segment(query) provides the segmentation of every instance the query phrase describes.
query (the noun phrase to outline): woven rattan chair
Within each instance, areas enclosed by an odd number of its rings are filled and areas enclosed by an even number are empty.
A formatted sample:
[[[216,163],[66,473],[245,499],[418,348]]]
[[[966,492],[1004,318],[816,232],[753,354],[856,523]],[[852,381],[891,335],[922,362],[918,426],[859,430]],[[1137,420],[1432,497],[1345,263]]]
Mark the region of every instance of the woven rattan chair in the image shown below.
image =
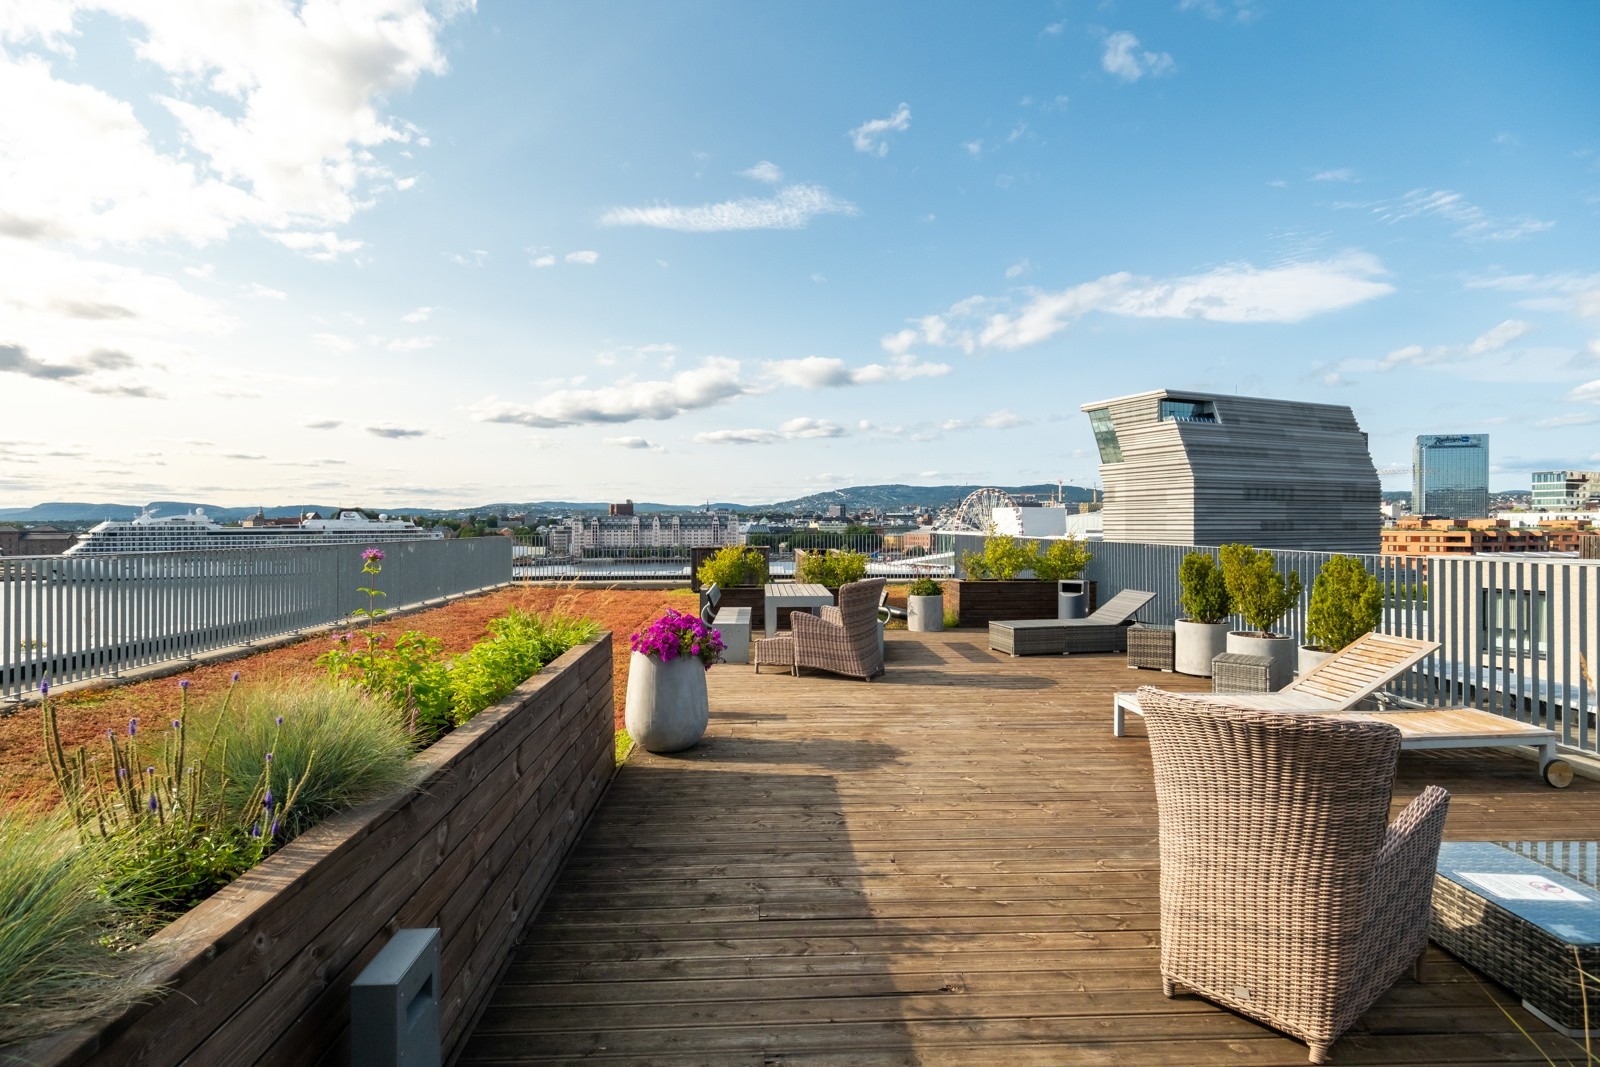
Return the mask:
[[[1014,656],[1034,654],[1064,654],[1098,652],[1124,652],[1127,647],[1127,632],[1140,610],[1155,597],[1154,593],[1138,590],[1124,590],[1083,619],[994,621],[989,623],[990,650],[1006,652]]]
[[[796,675],[803,666],[868,680],[883,672],[883,656],[879,638],[878,607],[885,580],[878,578],[849,583],[839,589],[836,606],[822,607],[820,617],[797,611],[790,616],[791,634],[757,641],[753,658],[757,670],[764,665],[788,664]]]
[[[1242,710],[1146,687],[1139,690],[1150,736],[1159,814],[1162,978],[1168,997],[1181,987],[1307,1042],[1312,1063],[1325,1063],[1329,1047],[1408,969],[1418,964],[1428,938],[1432,882],[1450,795],[1430,785],[1389,825],[1391,788],[1400,746],[1400,732],[1388,724]]]

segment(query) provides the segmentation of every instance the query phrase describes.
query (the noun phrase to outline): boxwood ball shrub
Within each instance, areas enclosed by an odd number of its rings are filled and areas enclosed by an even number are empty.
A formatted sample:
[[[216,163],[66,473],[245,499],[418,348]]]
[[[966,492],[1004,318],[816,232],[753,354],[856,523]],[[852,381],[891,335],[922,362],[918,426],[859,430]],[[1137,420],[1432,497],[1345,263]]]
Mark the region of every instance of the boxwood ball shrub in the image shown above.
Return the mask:
[[[942,586],[931,578],[924,577],[913,580],[908,589],[908,596],[942,596]]]

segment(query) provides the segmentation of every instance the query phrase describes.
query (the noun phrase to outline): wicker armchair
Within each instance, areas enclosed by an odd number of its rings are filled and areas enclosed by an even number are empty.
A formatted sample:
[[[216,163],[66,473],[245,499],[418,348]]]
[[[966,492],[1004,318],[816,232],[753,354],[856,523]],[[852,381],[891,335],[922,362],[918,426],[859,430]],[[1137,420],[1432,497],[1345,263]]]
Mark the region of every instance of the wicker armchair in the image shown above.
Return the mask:
[[[1450,794],[1431,785],[1390,825],[1387,821],[1401,735],[1389,724],[1243,710],[1145,687],[1138,694],[1148,723],[1159,813],[1162,977],[1165,994],[1172,997],[1180,986],[1307,1042],[1312,1063],[1325,1063],[1328,1049],[1421,956],[1428,940],[1432,882]]]
[[[798,675],[800,667],[810,667],[868,680],[883,672],[883,657],[879,634],[878,608],[885,581],[880,578],[849,583],[839,589],[836,606],[822,607],[820,617],[797,611],[790,616],[792,634],[756,641],[755,667],[783,664],[791,666],[792,672]]]

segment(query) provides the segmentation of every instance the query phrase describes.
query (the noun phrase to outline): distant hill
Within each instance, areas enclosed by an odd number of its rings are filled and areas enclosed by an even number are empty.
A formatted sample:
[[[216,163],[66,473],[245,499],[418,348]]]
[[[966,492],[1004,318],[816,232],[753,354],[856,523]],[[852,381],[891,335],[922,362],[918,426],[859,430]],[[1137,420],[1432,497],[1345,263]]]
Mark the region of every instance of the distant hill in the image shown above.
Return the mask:
[[[685,503],[634,502],[636,513],[700,511],[707,508],[756,513],[822,512],[830,505],[843,505],[851,514],[871,508],[893,510],[917,506],[933,509],[957,504],[981,485],[948,485],[928,486],[892,484],[847,487],[774,503],[739,503],[726,501]],[[145,509],[137,505],[75,502],[50,502],[27,508],[0,509],[0,521],[31,523],[85,523],[111,519],[128,521]],[[441,517],[499,514],[553,514],[606,512],[607,502],[539,501],[535,502],[496,502],[468,508],[395,507],[378,510],[388,514]],[[257,513],[257,507],[224,507],[197,502],[155,501],[146,506],[162,517],[201,508],[208,517],[223,523],[236,522]],[[327,515],[350,505],[304,504],[268,506],[262,509],[269,518],[293,517],[312,510]],[[1029,494],[1045,499],[1057,493],[1055,483],[1000,488],[1014,495]],[[1068,504],[1091,500],[1091,491],[1068,485],[1061,492]]]

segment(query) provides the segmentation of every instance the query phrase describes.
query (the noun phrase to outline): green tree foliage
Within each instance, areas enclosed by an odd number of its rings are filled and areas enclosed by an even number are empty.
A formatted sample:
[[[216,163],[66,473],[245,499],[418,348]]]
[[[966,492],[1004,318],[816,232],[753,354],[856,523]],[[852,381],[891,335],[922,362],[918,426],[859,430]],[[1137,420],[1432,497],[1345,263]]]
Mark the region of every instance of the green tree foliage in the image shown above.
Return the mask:
[[[846,584],[863,579],[866,575],[867,558],[864,554],[841,550],[829,550],[825,552],[807,551],[799,561],[796,572],[797,580],[804,583],[816,583],[835,590]]]
[[[1012,580],[1024,571],[1032,568],[1039,558],[1033,543],[1021,541],[1010,535],[991,534],[986,540],[982,552],[962,555],[962,565],[968,576],[978,580]]]
[[[1322,566],[1314,582],[1307,617],[1307,640],[1326,651],[1339,651],[1378,626],[1382,616],[1384,593],[1382,582],[1367,572],[1359,561],[1350,556],[1334,555]]]
[[[1215,558],[1208,553],[1199,551],[1187,554],[1181,562],[1179,573],[1182,607],[1189,620],[1210,624],[1221,622],[1232,613],[1233,608],[1222,570]]]
[[[1075,579],[1081,577],[1093,557],[1084,541],[1073,536],[1051,541],[1047,547],[1042,547],[1031,565],[1036,578],[1053,581]]]
[[[768,578],[767,555],[749,547],[732,544],[719,550],[703,562],[697,572],[698,581],[704,586],[714,583],[723,588],[766,585]]]
[[[907,596],[942,596],[942,586],[932,578],[921,577],[910,583]]]
[[[1255,632],[1275,636],[1271,629],[1297,601],[1302,591],[1300,576],[1292,571],[1285,575],[1277,571],[1272,553],[1241,544],[1221,545],[1221,567],[1226,588],[1235,609]]]

